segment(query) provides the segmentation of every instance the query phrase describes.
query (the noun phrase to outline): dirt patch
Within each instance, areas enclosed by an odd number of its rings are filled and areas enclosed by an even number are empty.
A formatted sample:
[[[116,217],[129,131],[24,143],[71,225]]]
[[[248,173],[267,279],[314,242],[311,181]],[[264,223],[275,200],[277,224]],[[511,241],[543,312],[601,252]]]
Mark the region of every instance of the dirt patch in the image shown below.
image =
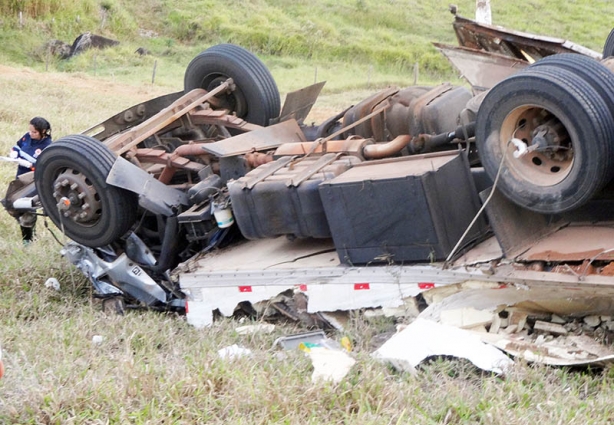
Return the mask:
[[[4,65],[0,65],[0,80],[8,80],[17,84],[21,83],[28,84],[36,82],[37,85],[48,87],[54,87],[63,86],[68,87],[73,90],[83,90],[92,93],[92,95],[107,95],[113,93],[121,93],[122,96],[127,97],[133,96],[137,99],[147,99],[174,91],[166,87],[162,87],[150,85],[133,85],[96,78],[85,74],[77,73],[41,72],[36,71],[29,68],[16,68]]]

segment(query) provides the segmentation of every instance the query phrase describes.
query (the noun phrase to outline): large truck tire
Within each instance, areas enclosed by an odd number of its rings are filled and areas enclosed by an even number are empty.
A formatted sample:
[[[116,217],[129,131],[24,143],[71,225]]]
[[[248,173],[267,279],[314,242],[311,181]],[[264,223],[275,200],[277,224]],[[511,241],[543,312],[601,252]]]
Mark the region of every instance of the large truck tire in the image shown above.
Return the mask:
[[[241,47],[230,44],[220,44],[207,49],[195,57],[187,67],[184,78],[184,89],[186,93],[196,88],[201,88],[210,91],[229,78],[232,78],[236,86],[235,90],[229,94],[217,96],[223,103],[223,107],[232,110],[239,117],[251,123],[264,126],[268,125],[270,119],[278,117],[280,112],[280,95],[276,84],[268,69],[255,55]]]
[[[594,196],[612,177],[613,171],[611,155],[614,138],[614,120],[604,99],[595,89],[580,76],[566,69],[542,66],[521,72],[505,79],[490,90],[479,109],[476,126],[476,141],[481,161],[489,175],[494,181],[501,167],[497,189],[517,205],[539,213],[560,213],[578,208]],[[540,129],[546,129],[558,135],[560,144],[538,145],[536,134]],[[513,156],[517,148],[511,139],[520,140],[533,150],[517,158]]]
[[[602,55],[604,59],[611,56],[614,56],[614,29],[612,29],[612,30],[608,36],[604,45],[603,54],[604,55]]]
[[[602,97],[614,115],[614,73],[604,65],[596,60],[580,54],[568,53],[564,53],[546,57],[531,65],[527,69],[531,69],[540,68],[544,66],[553,66],[551,67],[566,69],[581,77],[585,81],[591,85]]]
[[[134,193],[107,184],[106,179],[115,161],[116,157],[106,146],[97,140],[83,135],[71,135],[59,139],[42,152],[37,160],[35,172],[35,183],[42,206],[55,225],[63,231],[70,239],[89,247],[99,247],[107,245],[115,241],[129,230],[137,219],[138,199]]]

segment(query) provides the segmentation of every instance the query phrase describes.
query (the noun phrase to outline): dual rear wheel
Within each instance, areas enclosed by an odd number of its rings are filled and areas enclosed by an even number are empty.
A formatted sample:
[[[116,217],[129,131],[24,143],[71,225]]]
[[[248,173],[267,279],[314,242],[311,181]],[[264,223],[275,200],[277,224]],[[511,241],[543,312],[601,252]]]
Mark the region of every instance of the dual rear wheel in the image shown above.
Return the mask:
[[[549,214],[569,211],[579,207],[595,196],[614,175],[614,77],[608,69],[596,61],[580,55],[564,54],[546,58],[499,83],[487,94],[479,109],[476,126],[476,141],[483,166],[493,179],[500,173],[497,188],[513,202],[532,211]]]

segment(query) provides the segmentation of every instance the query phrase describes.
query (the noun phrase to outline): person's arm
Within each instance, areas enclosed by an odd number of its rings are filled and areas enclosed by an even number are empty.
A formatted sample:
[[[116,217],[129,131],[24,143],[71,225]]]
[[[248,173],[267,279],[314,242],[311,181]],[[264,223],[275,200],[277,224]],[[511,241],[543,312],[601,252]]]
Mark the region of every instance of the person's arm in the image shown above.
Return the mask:
[[[9,153],[9,157],[14,159],[18,158],[21,150],[21,146],[23,141],[26,136],[27,138],[27,134],[23,136],[22,136],[11,149]]]

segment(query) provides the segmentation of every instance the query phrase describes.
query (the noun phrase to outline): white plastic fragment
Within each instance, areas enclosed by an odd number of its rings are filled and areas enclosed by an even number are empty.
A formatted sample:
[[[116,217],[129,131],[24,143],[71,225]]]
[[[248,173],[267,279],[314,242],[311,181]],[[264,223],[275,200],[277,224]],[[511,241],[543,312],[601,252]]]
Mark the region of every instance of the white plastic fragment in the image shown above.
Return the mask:
[[[223,359],[234,359],[247,356],[251,356],[252,352],[248,349],[243,347],[238,346],[236,343],[232,345],[218,350],[218,355]]]
[[[440,313],[440,319],[441,323],[448,325],[467,329],[479,326],[491,324],[494,316],[492,310],[479,310],[472,307],[466,307],[458,309],[453,309],[445,310]]]
[[[419,318],[395,335],[371,355],[376,358],[390,363],[395,367],[404,371],[415,372],[415,367],[428,357],[444,355],[467,359],[479,368],[499,374],[503,373],[514,363],[502,351],[481,341],[479,336],[469,331]]]
[[[103,336],[99,335],[94,335],[92,338],[92,343],[96,345],[100,345],[103,341],[104,340]]]
[[[60,289],[60,285],[59,281],[55,278],[51,277],[53,278],[48,278],[44,284],[46,288],[55,289],[53,290],[59,291]]]
[[[343,351],[322,347],[311,347],[308,354],[312,361],[314,369],[311,380],[314,384],[320,381],[330,381],[334,383],[339,383],[347,374],[356,362],[356,360]]]
[[[258,324],[254,325],[249,325],[241,326],[234,329],[238,334],[245,335],[250,335],[259,333],[268,334],[273,332],[275,328],[275,324]]]

